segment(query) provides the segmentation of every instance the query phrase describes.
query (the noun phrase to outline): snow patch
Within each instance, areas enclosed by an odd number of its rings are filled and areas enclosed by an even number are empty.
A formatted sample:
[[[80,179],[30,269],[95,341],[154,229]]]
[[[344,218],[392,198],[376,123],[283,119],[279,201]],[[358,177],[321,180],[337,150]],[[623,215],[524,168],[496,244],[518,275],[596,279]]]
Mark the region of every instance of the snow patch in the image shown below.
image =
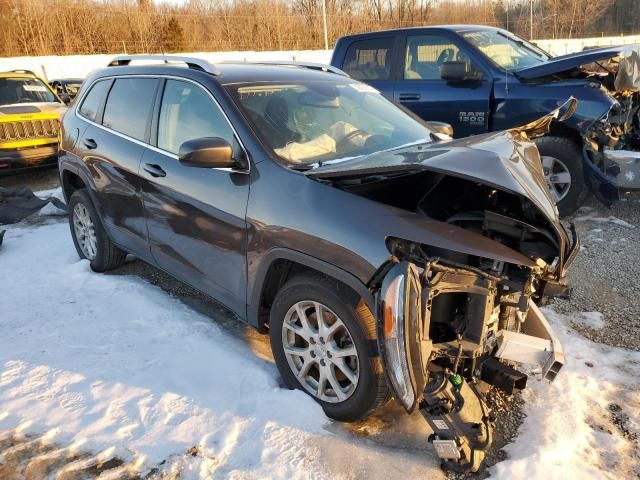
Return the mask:
[[[585,215],[573,218],[575,222],[585,222],[604,223],[608,223],[629,228],[635,228],[635,226],[623,220],[613,216],[603,217],[597,217],[590,215]]]
[[[505,447],[510,458],[492,467],[491,472],[498,478],[510,479],[519,478],[562,480],[569,478],[611,479],[636,477],[640,469],[640,460],[635,443],[640,435],[640,352],[605,346],[589,341],[570,328],[570,323],[585,318],[585,314],[562,315],[546,307],[544,313],[564,347],[566,363],[554,383],[531,377],[527,388],[524,392],[526,418],[514,443]],[[596,315],[586,314],[590,318]]]
[[[571,317],[571,321],[573,324],[577,324],[591,328],[597,330],[604,328],[605,324],[603,315],[599,312],[580,312],[582,313],[575,314]]]
[[[343,425],[327,419],[322,410],[306,393],[284,389],[274,364],[260,358],[244,340],[228,333],[212,320],[136,276],[94,274],[86,261],[78,261],[66,221],[36,226],[11,226],[0,254],[0,270],[4,278],[0,309],[0,432],[48,433],[51,441],[93,452],[116,451],[144,473],[164,460],[166,468],[182,472],[182,478],[351,478],[354,471],[382,479],[405,474],[412,478],[443,478],[438,462],[427,443],[417,452],[378,444],[350,433]],[[183,455],[194,446],[198,455]],[[423,423],[420,418],[400,416],[405,419]]]
[[[52,189],[39,191],[35,192],[36,196],[43,199],[47,199],[52,197],[58,199],[63,204],[67,204],[61,187]],[[67,214],[66,211],[58,207],[52,203],[49,203],[42,208],[41,208],[37,214],[40,216],[63,216]]]

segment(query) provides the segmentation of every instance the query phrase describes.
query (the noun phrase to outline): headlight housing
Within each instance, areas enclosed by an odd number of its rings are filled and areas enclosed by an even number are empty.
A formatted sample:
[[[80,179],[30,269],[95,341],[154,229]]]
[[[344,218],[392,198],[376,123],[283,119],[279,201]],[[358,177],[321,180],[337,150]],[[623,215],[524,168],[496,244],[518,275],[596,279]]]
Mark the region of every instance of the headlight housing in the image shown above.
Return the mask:
[[[378,299],[378,342],[384,368],[389,385],[397,401],[410,413],[416,407],[418,395],[424,388],[426,381],[426,371],[422,353],[424,336],[422,331],[421,296],[422,291],[418,269],[411,263],[404,261],[393,266],[383,280]]]

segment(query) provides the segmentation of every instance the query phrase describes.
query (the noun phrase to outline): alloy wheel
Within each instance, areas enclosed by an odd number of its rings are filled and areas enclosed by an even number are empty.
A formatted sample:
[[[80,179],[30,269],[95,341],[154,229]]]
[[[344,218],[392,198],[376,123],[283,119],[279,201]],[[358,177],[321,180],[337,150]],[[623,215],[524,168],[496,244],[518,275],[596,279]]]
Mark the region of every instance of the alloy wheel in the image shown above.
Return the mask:
[[[282,337],[284,352],[289,366],[303,388],[313,396],[324,402],[335,403],[344,401],[352,395],[358,383],[360,371],[359,359],[353,339],[344,322],[331,310],[323,304],[313,301],[300,301],[292,306],[288,311],[283,322]]]
[[[73,213],[73,225],[76,239],[85,257],[90,261],[96,258],[97,251],[97,239],[94,224],[88,210],[85,205],[81,203],[77,203],[74,208]]]
[[[545,180],[554,201],[557,203],[564,199],[569,192],[572,183],[570,171],[565,164],[557,158],[549,156],[542,156],[541,158]]]

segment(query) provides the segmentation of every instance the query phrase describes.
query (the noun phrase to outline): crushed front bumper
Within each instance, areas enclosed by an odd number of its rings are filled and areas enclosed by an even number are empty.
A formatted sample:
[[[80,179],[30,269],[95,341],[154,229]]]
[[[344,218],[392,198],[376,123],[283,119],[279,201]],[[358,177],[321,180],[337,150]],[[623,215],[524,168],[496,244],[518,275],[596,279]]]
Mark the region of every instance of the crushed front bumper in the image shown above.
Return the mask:
[[[620,192],[635,190],[640,190],[640,152],[629,150],[617,150],[605,147],[602,153],[593,152],[586,146],[583,151],[583,162],[585,181],[590,191],[601,201],[608,206],[613,202],[620,200]],[[600,155],[603,166],[596,165],[591,155]]]
[[[615,183],[618,188],[624,190],[635,190],[640,189],[640,151],[622,150],[617,150],[604,147],[604,156],[607,163],[605,170]]]
[[[526,387],[526,375],[514,369],[509,362],[538,365],[545,378],[552,382],[564,364],[563,348],[542,313],[528,296],[507,288],[501,293],[500,282],[511,282],[507,277],[495,277],[474,269],[426,263],[422,268],[409,261],[401,261],[388,268],[377,295],[378,313],[378,344],[388,384],[397,402],[410,413],[417,407],[434,432],[430,439],[446,468],[465,471],[477,471],[492,440],[492,425],[490,411],[479,386],[483,382],[509,392]],[[465,327],[454,337],[438,340],[430,335],[440,299],[450,297],[459,301],[462,295],[466,297],[456,315],[465,317]],[[510,309],[520,328],[500,326],[499,312],[504,307]]]

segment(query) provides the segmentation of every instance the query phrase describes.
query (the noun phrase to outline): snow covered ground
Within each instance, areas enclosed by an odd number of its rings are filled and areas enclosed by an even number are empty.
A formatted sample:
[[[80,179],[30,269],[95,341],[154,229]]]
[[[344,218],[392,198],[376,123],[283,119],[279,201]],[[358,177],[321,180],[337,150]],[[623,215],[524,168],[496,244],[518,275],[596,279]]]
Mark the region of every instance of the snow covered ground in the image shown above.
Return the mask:
[[[0,249],[0,436],[32,433],[45,434],[46,440],[110,458],[116,455],[142,474],[157,466],[162,471],[181,471],[184,478],[443,478],[426,440],[427,430],[419,415],[408,417],[392,407],[367,421],[349,427],[326,419],[321,409],[304,393],[282,389],[275,366],[269,359],[266,339],[237,327],[235,336],[218,319],[205,317],[178,299],[134,275],[96,275],[75,253],[66,222],[58,217],[11,226]],[[597,318],[596,313],[563,315],[545,309],[564,346],[567,364],[553,385],[532,376],[525,395],[527,416],[515,442],[506,447],[510,458],[491,468],[492,477],[509,479],[628,478],[640,475],[638,440],[640,433],[640,353],[592,343],[572,330],[569,323]],[[185,455],[195,445],[197,455]]]
[[[198,478],[348,478],[354,475],[370,478],[386,478],[393,475],[441,477],[435,458],[424,441],[417,452],[362,439],[325,417],[320,407],[305,394],[281,388],[275,365],[259,357],[242,338],[234,338],[209,318],[204,317],[162,291],[135,277],[93,274],[86,261],[79,261],[72,244],[66,221],[34,226],[16,226],[7,232],[0,254],[3,290],[0,304],[0,430],[44,433],[60,444],[81,444],[84,450],[99,452],[115,447],[115,451],[129,461],[136,461],[142,472],[165,460]],[[423,424],[417,419],[402,419],[407,430],[419,430]],[[202,453],[194,458],[181,455],[194,445]]]

